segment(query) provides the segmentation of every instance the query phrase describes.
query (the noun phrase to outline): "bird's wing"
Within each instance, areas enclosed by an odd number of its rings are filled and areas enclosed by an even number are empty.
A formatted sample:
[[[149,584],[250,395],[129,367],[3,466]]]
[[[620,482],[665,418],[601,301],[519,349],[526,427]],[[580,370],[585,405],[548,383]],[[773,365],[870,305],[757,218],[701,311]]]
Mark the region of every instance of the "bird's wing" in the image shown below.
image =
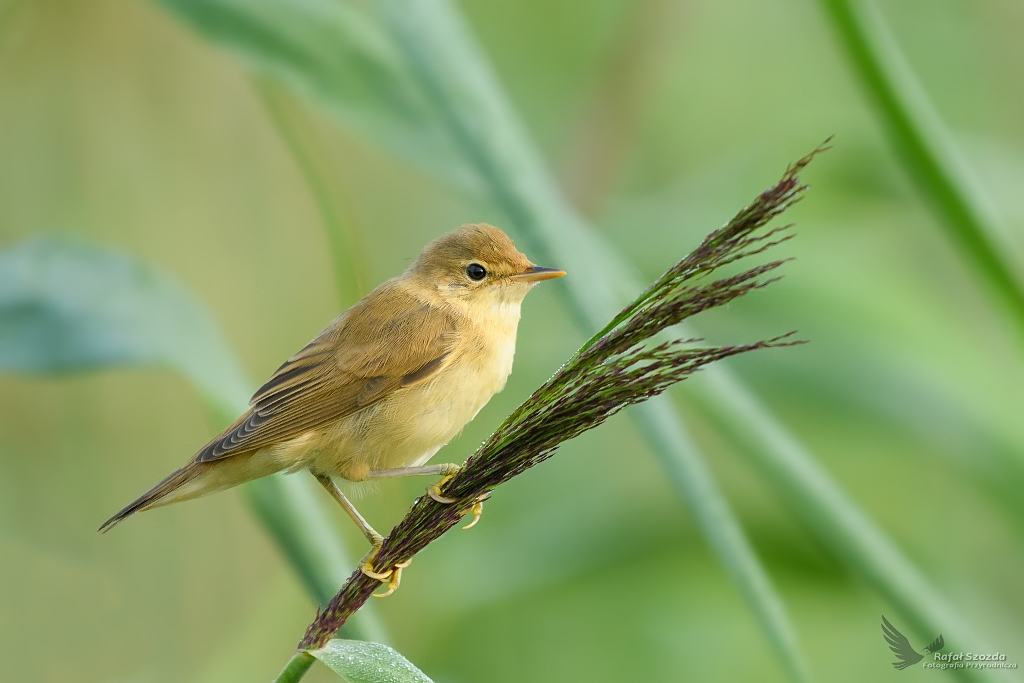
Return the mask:
[[[903,669],[920,661],[923,657],[913,649],[908,639],[891,624],[883,615],[882,618],[882,628],[885,639],[888,643],[891,650],[897,657],[901,661],[893,662],[893,666],[898,669]]]
[[[442,368],[454,348],[457,330],[455,317],[441,310],[423,303],[393,284],[375,292],[337,319],[329,328],[279,368],[250,400],[251,409],[194,456],[196,461],[205,462],[255,450],[294,438],[374,404],[396,391],[427,379]]]
[[[926,647],[927,652],[934,653],[944,648],[944,639],[941,633],[930,645]]]

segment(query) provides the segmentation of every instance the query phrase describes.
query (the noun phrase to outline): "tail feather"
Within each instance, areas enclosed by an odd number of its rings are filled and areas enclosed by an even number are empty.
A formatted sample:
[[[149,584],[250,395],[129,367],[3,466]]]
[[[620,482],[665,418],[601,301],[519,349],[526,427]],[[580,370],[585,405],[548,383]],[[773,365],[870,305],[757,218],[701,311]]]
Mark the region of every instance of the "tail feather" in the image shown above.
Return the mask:
[[[200,473],[201,468],[195,463],[189,463],[185,467],[178,469],[140,497],[128,505],[104,523],[99,529],[99,533],[104,533],[126,518],[135,513],[153,506],[165,497],[193,479]]]

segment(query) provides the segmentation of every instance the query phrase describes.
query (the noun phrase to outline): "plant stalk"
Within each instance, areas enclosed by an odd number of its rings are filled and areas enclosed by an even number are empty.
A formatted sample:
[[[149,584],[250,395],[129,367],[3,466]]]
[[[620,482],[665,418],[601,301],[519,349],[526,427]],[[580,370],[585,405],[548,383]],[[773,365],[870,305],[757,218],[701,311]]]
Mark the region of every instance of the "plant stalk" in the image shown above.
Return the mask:
[[[274,679],[273,683],[296,683],[301,680],[316,660],[312,655],[304,651],[298,651],[292,657],[278,676]]]

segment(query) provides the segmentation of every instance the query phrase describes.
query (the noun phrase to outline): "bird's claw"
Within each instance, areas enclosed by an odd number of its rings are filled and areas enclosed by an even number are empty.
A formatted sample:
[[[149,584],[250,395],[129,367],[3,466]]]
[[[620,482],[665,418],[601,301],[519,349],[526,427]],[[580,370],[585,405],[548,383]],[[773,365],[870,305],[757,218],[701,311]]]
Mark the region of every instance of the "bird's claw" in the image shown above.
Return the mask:
[[[432,484],[427,487],[427,494],[435,501],[442,504],[453,504],[459,501],[459,499],[445,496],[441,494],[441,488],[457,474],[460,468],[453,466],[448,471],[444,472],[445,476],[440,480]],[[487,497],[487,493],[474,500],[472,507],[464,511],[460,514],[465,514],[472,512],[474,519],[467,525],[462,528],[467,529],[471,528],[477,524],[482,514],[483,502]]]
[[[382,572],[376,571],[373,566],[373,561],[383,545],[383,538],[371,538],[372,548],[360,562],[358,568],[366,576],[382,582],[388,580],[388,590],[383,593],[374,593],[373,597],[386,597],[394,593],[399,588],[402,569],[408,567],[411,561],[397,563],[392,567]]]
[[[389,569],[385,572],[375,572],[369,567],[373,565],[366,566],[360,565],[359,568],[362,573],[368,577],[381,581],[386,580],[393,575],[394,571],[393,569]]]
[[[445,472],[443,478],[438,481],[431,484],[427,487],[427,494],[434,500],[439,503],[446,504],[453,504],[459,500],[441,495],[441,488],[457,474],[460,468],[457,466],[452,466],[452,468]]]
[[[389,578],[387,591],[383,593],[373,593],[372,597],[382,598],[390,596],[399,588],[400,584],[402,570],[410,565],[411,560],[399,563],[396,563],[393,568],[388,570]]]
[[[463,511],[463,514],[470,512],[473,514],[473,519],[467,526],[461,527],[464,529],[469,529],[475,526],[479,521],[481,517],[483,509],[483,502],[489,497],[488,494],[484,494],[475,499],[472,507],[467,510]]]
[[[389,569],[384,572],[377,572],[373,566],[373,560],[379,552],[383,544],[383,538],[378,536],[369,539],[372,547],[360,561],[358,567],[361,572],[368,577],[381,581],[387,580],[393,573],[393,569]]]

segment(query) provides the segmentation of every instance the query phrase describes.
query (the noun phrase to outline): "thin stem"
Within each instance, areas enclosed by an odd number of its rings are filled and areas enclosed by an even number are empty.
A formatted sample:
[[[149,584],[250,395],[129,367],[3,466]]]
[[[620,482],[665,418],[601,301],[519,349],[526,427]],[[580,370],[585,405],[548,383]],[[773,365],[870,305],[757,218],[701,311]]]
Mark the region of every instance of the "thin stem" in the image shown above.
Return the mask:
[[[292,657],[278,676],[274,679],[273,683],[296,683],[303,678],[305,674],[316,660],[309,652],[297,651]]]

